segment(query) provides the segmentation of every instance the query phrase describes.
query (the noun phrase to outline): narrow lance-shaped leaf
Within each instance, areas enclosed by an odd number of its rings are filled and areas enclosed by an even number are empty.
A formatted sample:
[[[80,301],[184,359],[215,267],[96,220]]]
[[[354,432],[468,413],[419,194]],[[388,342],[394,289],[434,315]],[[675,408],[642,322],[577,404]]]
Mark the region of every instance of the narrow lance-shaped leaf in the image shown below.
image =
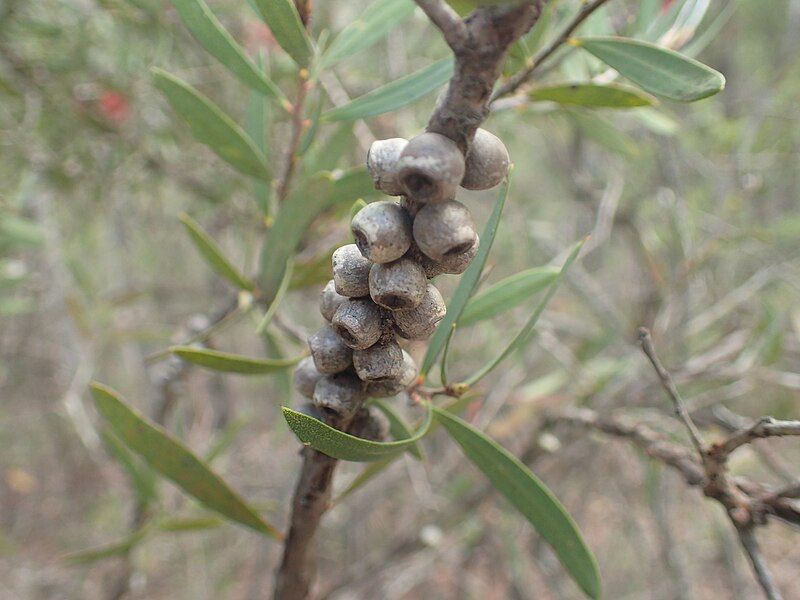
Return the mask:
[[[249,291],[253,291],[253,284],[236,269],[224,256],[220,248],[214,241],[202,228],[199,224],[186,213],[182,213],[179,218],[187,231],[192,241],[206,262],[217,274],[226,279],[238,288]]]
[[[75,552],[63,556],[62,561],[68,565],[73,566],[82,566],[91,564],[107,558],[111,558],[126,555],[141,542],[146,538],[151,529],[144,527],[119,540],[88,549]]]
[[[463,327],[492,318],[521,304],[540,291],[546,288],[557,276],[559,269],[552,266],[544,266],[526,270],[515,274],[493,284],[471,298],[458,322],[459,327]]]
[[[162,428],[152,423],[132,408],[112,389],[96,382],[90,385],[96,408],[112,429],[127,446],[142,457],[152,468],[175,484],[206,507],[229,519],[261,533],[278,539],[282,537],[279,531],[260,516],[254,509],[249,506],[215,473],[183,444]]]
[[[527,344],[542,313],[557,290],[561,281],[571,265],[576,259],[583,245],[584,240],[575,245],[557,275],[551,283],[547,293],[537,306],[533,313],[525,325],[506,348],[494,359],[489,362],[471,376],[463,383],[468,386],[472,386],[487,375],[512,353]]]
[[[313,54],[311,42],[298,14],[294,0],[254,0],[259,12],[269,27],[276,40],[283,50],[287,52],[300,67],[307,67]]]
[[[721,73],[695,60],[668,49],[646,42],[624,38],[610,37],[592,37],[572,40],[573,44],[583,48],[616,70],[622,75],[651,93],[678,101],[690,102],[702,99],[720,92],[725,87],[725,78]]]
[[[185,25],[201,45],[233,74],[252,89],[265,95],[279,99],[284,106],[287,101],[282,93],[277,87],[253,62],[225,29],[203,0],[171,0]]]
[[[297,357],[289,359],[258,359],[240,355],[227,353],[194,346],[176,346],[169,348],[171,352],[182,359],[199,366],[212,370],[229,373],[235,373],[245,375],[263,375],[270,374],[278,370],[289,368],[297,364],[302,357]]]
[[[340,173],[321,172],[314,175],[306,184],[301,186],[283,203],[273,225],[267,233],[267,238],[261,253],[259,288],[263,293],[267,301],[271,301],[277,291],[282,280],[287,261],[293,254],[301,238],[312,222],[323,210],[342,202],[352,202],[358,198],[371,196],[376,194],[372,180],[365,168],[359,168]]]
[[[155,68],[152,71],[156,86],[164,95],[173,109],[184,119],[193,135],[197,140],[206,145],[221,158],[241,173],[269,181],[270,174],[264,155],[242,129],[216,105],[191,86],[165,71]]]
[[[427,414],[425,420],[419,429],[412,437],[402,440],[390,442],[377,442],[356,437],[333,428],[323,422],[283,406],[284,417],[291,429],[303,443],[327,455],[340,460],[367,462],[382,460],[403,452],[426,435],[432,420],[430,406],[426,405]]]
[[[372,402],[388,419],[390,428],[389,431],[394,440],[403,440],[413,437],[414,433],[413,429],[408,425],[399,413],[389,404],[377,399]],[[413,444],[408,447],[407,451],[417,459],[422,460],[423,456],[421,448],[418,444]]]
[[[658,103],[654,97],[633,87],[614,84],[577,83],[573,84],[561,84],[538,87],[529,92],[529,97],[536,101],[550,101],[562,104],[586,106],[591,107],[628,108],[653,105]]]
[[[498,228],[501,214],[508,194],[510,182],[508,180],[500,186],[498,199],[483,231],[480,237],[480,247],[474,259],[463,275],[447,308],[446,316],[440,323],[432,336],[421,366],[420,372],[424,377],[429,372],[437,357],[444,347],[452,329],[452,325],[458,321],[479,279],[487,259]]]
[[[452,77],[454,65],[452,57],[438,61],[416,72],[389,83],[338,107],[332,109],[323,114],[322,119],[327,121],[354,120],[378,115],[397,110],[412,103],[445,84]]]
[[[597,563],[582,537],[575,523],[551,491],[516,457],[483,433],[451,413],[434,407],[435,419],[443,426],[462,449],[469,460],[484,473],[494,487],[522,514],[553,549],[565,568],[585,593],[592,598],[600,598],[601,587]]]
[[[135,457],[130,451],[109,428],[102,428],[100,434],[109,451],[112,453],[128,474],[135,489],[139,500],[142,504],[146,504],[156,497],[156,479],[155,474],[150,468],[143,464],[137,464]]]
[[[411,0],[377,0],[371,4],[335,38],[321,59],[321,68],[328,68],[343,59],[362,51],[371,46],[411,15],[417,5]]]

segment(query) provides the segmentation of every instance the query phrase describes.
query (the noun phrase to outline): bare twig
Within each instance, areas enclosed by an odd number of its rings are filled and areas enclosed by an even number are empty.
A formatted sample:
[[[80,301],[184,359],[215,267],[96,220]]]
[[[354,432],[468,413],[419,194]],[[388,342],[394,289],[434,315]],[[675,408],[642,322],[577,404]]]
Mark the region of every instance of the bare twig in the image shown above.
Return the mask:
[[[767,565],[754,534],[753,527],[738,530],[739,539],[749,558],[755,574],[768,600],[782,600],[782,596],[775,583],[772,575]]]
[[[297,151],[305,128],[304,109],[310,83],[308,78],[309,74],[306,69],[301,69],[298,78],[298,90],[296,99],[293,105],[291,116],[291,137],[285,160],[283,173],[278,184],[277,198],[279,203],[283,202],[288,195],[298,160]]]
[[[791,483],[786,485],[778,489],[773,493],[774,497],[779,498],[788,498],[793,499],[800,498],[800,480]]]
[[[669,373],[662,365],[656,353],[649,330],[643,327],[639,329],[639,340],[643,351],[652,364],[660,380],[662,385],[672,400],[677,414],[684,424],[690,436],[692,442],[699,455],[703,457],[705,445],[700,433],[690,416],[686,407]]]
[[[596,10],[609,0],[593,0],[584,4],[579,11],[564,28],[559,35],[543,48],[531,59],[526,67],[511,77],[508,81],[498,88],[492,96],[492,101],[513,93],[521,86],[529,81],[539,66],[567,41],[575,30]]]
[[[452,9],[448,3],[443,0],[415,0],[419,7],[423,10],[430,20],[441,32],[445,40],[453,51],[460,49],[463,45],[467,37],[467,27],[458,14]]]
[[[740,430],[733,433],[724,441],[714,445],[711,451],[716,454],[722,456],[727,456],[741,446],[748,444],[757,439],[771,437],[794,436],[800,435],[800,421],[777,420],[769,416],[765,416],[749,427]]]

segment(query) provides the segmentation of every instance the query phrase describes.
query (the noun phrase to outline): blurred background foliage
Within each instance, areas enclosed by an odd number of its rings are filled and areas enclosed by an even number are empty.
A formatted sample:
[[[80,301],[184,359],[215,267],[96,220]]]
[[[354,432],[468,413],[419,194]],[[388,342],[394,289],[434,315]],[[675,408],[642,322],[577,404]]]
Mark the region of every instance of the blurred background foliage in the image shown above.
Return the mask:
[[[679,436],[665,400],[634,342],[637,326],[649,325],[690,406],[700,414],[719,404],[745,416],[795,417],[800,413],[800,288],[798,188],[799,4],[793,0],[708,2],[615,0],[592,16],[581,34],[633,33],[692,53],[727,76],[725,92],[695,104],[624,110],[570,108],[544,102],[507,101],[486,124],[506,142],[516,165],[514,182],[491,257],[488,283],[551,260],[590,231],[587,251],[543,316],[536,341],[485,381],[467,416],[525,459],[570,509],[599,560],[607,598],[751,598],[758,592],[721,513],[626,445],[567,430],[541,431],[536,424],[539,411],[569,404],[623,410]],[[150,66],[162,67],[196,86],[242,124],[265,110],[264,149],[272,164],[279,165],[289,139],[288,116],[273,104],[266,108],[199,47],[168,2],[152,0],[0,0],[0,445],[0,576],[8,598],[107,598],[124,579],[134,598],[250,598],[268,590],[278,545],[213,520],[168,485],[158,498],[156,527],[186,533],[148,536],[130,554],[75,567],[60,559],[69,552],[126,538],[135,497],[120,463],[104,448],[84,400],[91,377],[111,381],[145,413],[158,401],[168,363],[151,360],[154,353],[189,336],[193,315],[214,313],[236,299],[236,293],[201,262],[177,217],[191,213],[244,272],[253,273],[272,210],[265,190],[232,170],[193,138],[153,87]],[[401,461],[332,511],[321,540],[321,589],[330,597],[579,598],[547,549],[504,503],[488,501],[484,483],[438,435],[426,440],[430,462]],[[287,375],[245,380],[193,370],[181,379],[172,428],[201,455],[216,448],[215,467],[274,521],[282,522],[297,468],[297,444],[280,417],[279,405],[292,403]],[[304,266],[267,337],[253,335],[259,317],[250,313],[213,339],[217,348],[248,354],[297,354],[300,337],[320,324],[315,304],[330,250],[347,238],[347,206],[326,212],[306,233],[297,261]],[[375,46],[338,64],[322,83],[332,97],[361,95],[448,55],[443,42],[418,11]],[[324,159],[330,168],[362,165],[370,137],[410,136],[423,127],[436,99],[433,93],[403,110],[355,123],[323,124],[300,169]],[[295,68],[247,3],[213,0],[208,4],[230,32],[292,99]],[[457,333],[450,355],[451,380],[462,379],[499,351],[524,322],[531,307],[522,307]],[[798,589],[800,550],[789,534],[772,529],[765,550],[783,590]],[[550,82],[581,81],[604,70],[588,53],[560,53],[542,76]],[[317,2],[312,32],[341,31],[369,2]],[[494,193],[462,194],[481,224],[491,211]],[[561,0],[545,40],[580,3]],[[735,468],[765,477],[757,455],[744,453]],[[776,461],[790,465],[800,458],[796,445],[780,442]],[[331,106],[321,86],[312,92],[309,111]],[[340,483],[343,488],[360,467],[345,464]],[[512,72],[523,51],[516,48],[508,67]]]

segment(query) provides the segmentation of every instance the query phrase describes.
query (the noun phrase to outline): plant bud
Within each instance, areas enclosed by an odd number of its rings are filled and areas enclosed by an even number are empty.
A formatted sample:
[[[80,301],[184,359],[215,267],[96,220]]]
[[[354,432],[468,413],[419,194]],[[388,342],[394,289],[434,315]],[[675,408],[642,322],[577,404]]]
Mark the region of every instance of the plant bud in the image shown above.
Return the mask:
[[[441,273],[454,274],[461,274],[467,269],[475,257],[480,247],[480,240],[478,235],[471,247],[461,254],[456,254],[445,256],[442,260],[438,262],[437,268],[441,269]]]
[[[367,205],[356,214],[351,223],[351,228],[357,246],[363,256],[375,263],[387,263],[402,257],[410,247],[412,237],[411,233],[412,225],[411,218],[407,211],[394,201],[380,201]]]
[[[335,290],[338,294],[351,298],[363,297],[369,295],[369,271],[372,263],[363,256],[355,244],[348,244],[337,249],[332,255],[333,277]]]
[[[405,193],[416,200],[424,203],[445,201],[453,198],[464,175],[465,162],[462,154],[455,142],[440,134],[427,132],[413,138],[401,153],[398,165],[398,174],[400,183]]]
[[[381,335],[381,309],[367,297],[362,299],[351,299],[341,304],[334,315],[332,322],[333,328],[350,348],[357,349],[364,349],[370,347],[378,341]]]
[[[331,321],[337,309],[343,302],[347,300],[347,297],[341,295],[336,292],[334,280],[330,280],[323,289],[320,299],[320,311],[322,315],[327,321]]]
[[[390,340],[381,341],[366,349],[353,351],[353,362],[356,373],[362,381],[376,381],[396,379],[401,374],[403,367],[403,355],[400,347],[392,335]]]
[[[405,339],[423,340],[428,338],[434,331],[439,322],[443,319],[446,313],[446,306],[441,294],[435,286],[427,283],[427,288],[421,303],[413,309],[394,311],[393,316],[396,332]]]
[[[365,395],[364,384],[351,372],[344,372],[322,377],[316,385],[313,398],[315,406],[329,414],[331,413],[343,419],[349,419],[361,408]]]
[[[510,161],[508,152],[502,141],[493,134],[479,127],[476,132],[471,145],[466,156],[465,171],[461,186],[471,190],[483,190],[491,188],[501,183],[508,173]]]
[[[309,338],[309,345],[314,364],[319,372],[323,374],[331,374],[340,372],[349,368],[352,363],[352,349],[347,345],[342,337],[330,326],[326,325]]]
[[[381,306],[393,310],[412,308],[420,303],[424,295],[427,282],[424,271],[420,264],[408,258],[402,258],[394,262],[383,264],[374,264],[370,270],[369,281],[370,294],[373,300]]]
[[[402,138],[390,138],[373,142],[367,154],[367,166],[376,188],[386,194],[392,196],[402,195],[403,191],[398,180],[398,160],[408,141]]]
[[[428,204],[419,211],[415,218],[413,226],[413,234],[415,242],[423,253],[436,261],[440,261],[450,256],[463,254],[472,247],[477,236],[474,226],[474,222],[468,209],[462,204],[454,200],[434,204]]]
[[[352,433],[357,437],[373,441],[382,442],[389,438],[390,425],[387,417],[378,409],[364,407],[359,411],[354,419],[351,429]]]
[[[378,398],[395,396],[410,387],[414,382],[418,375],[418,369],[412,357],[406,352],[402,351],[403,360],[401,372],[397,378],[380,381],[371,381],[367,383],[367,392],[368,396]]]
[[[313,358],[309,356],[301,360],[296,369],[293,378],[295,387],[300,394],[308,398],[313,398],[314,389],[317,383],[323,374],[318,371],[314,363]]]

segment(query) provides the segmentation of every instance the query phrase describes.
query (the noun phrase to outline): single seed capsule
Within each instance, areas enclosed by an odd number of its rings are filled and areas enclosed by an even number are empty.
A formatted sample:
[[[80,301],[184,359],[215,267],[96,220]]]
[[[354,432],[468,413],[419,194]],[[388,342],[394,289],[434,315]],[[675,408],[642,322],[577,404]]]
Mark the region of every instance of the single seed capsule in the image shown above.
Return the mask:
[[[403,367],[403,353],[395,338],[384,341],[380,341],[367,349],[353,351],[353,362],[357,376],[364,381],[376,381],[396,379],[401,374]]]
[[[331,374],[340,372],[349,368],[352,363],[352,349],[346,344],[344,339],[330,326],[326,325],[309,338],[308,342],[316,369],[323,374]]]
[[[424,270],[419,263],[407,258],[402,258],[394,262],[383,264],[374,264],[370,271],[369,280],[370,295],[375,302],[381,306],[393,310],[412,308],[420,303],[425,293],[426,281]]]
[[[480,247],[480,240],[478,235],[469,249],[461,254],[457,254],[446,256],[438,263],[437,268],[441,269],[441,273],[454,274],[461,274],[467,269],[475,257]]]
[[[380,381],[372,381],[367,383],[367,395],[374,398],[390,397],[394,396],[402,392],[412,385],[418,376],[418,369],[412,357],[406,352],[402,350],[403,362],[401,372],[397,378]]]
[[[364,407],[356,415],[351,426],[351,430],[356,437],[373,441],[381,442],[388,439],[390,428],[388,418],[379,409]]]
[[[510,161],[508,152],[502,141],[493,134],[479,127],[476,132],[471,145],[466,156],[465,171],[461,186],[471,190],[483,190],[491,188],[501,183],[508,173]]]
[[[372,263],[363,256],[355,244],[348,244],[337,249],[332,255],[333,277],[335,291],[339,294],[350,298],[361,297],[369,295],[369,271]]]
[[[355,349],[364,349],[370,347],[378,341],[381,335],[381,309],[371,300],[366,298],[348,300],[340,305],[332,320],[332,326],[348,347]]]
[[[330,280],[323,289],[320,299],[320,311],[322,315],[327,321],[331,321],[337,309],[343,302],[347,300],[347,297],[341,295],[336,292],[334,280]]]
[[[350,419],[361,407],[365,396],[364,383],[358,379],[354,373],[348,371],[322,377],[318,382],[315,388],[313,399],[316,406],[328,415],[334,415],[339,418]]]
[[[306,402],[296,407],[296,411],[302,414],[309,416],[318,420],[324,421],[325,419],[323,414],[312,402]],[[312,391],[312,397],[313,395],[313,389]]]
[[[399,181],[406,194],[418,201],[425,203],[441,202],[453,198],[464,175],[464,157],[455,142],[441,134],[426,132],[410,140],[400,156],[398,169]]]
[[[313,398],[314,389],[318,381],[324,375],[317,370],[313,358],[309,356],[301,360],[294,373],[294,385],[300,394],[308,398]]]
[[[398,160],[408,141],[402,138],[391,138],[373,142],[367,154],[367,166],[376,188],[386,194],[392,196],[398,196],[404,194],[398,180]]]
[[[402,257],[410,247],[412,236],[411,232],[412,226],[411,218],[407,211],[394,201],[380,201],[367,205],[356,214],[351,223],[351,229],[354,236],[356,245],[364,257],[375,263],[387,263]]]
[[[407,310],[397,310],[392,313],[397,333],[403,338],[415,340],[425,340],[435,331],[436,327],[446,314],[446,306],[441,294],[434,285],[428,284],[423,299],[417,307]]]
[[[419,211],[414,220],[413,231],[414,240],[423,253],[434,260],[441,261],[447,257],[462,254],[471,248],[477,236],[472,217],[466,206],[454,200],[434,204],[428,204]]]

